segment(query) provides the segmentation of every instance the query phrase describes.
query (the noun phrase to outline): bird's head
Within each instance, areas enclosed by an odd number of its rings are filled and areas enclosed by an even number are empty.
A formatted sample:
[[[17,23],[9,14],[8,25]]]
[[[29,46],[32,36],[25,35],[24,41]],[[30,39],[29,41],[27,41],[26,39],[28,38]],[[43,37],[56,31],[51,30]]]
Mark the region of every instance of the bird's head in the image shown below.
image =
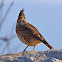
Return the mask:
[[[24,9],[22,9],[19,14],[20,17],[24,17],[25,16],[24,13]]]
[[[19,14],[17,22],[22,21],[26,20],[25,19],[24,9],[22,9]]]

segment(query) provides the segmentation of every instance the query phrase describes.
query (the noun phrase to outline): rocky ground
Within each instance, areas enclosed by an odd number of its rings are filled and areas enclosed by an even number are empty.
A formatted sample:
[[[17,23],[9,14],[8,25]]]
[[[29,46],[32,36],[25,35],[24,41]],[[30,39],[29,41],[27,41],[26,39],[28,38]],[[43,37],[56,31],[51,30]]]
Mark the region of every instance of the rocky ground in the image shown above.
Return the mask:
[[[40,51],[29,51],[17,53],[15,53],[3,55],[0,56],[0,62],[62,62],[62,49],[54,49],[54,50]]]

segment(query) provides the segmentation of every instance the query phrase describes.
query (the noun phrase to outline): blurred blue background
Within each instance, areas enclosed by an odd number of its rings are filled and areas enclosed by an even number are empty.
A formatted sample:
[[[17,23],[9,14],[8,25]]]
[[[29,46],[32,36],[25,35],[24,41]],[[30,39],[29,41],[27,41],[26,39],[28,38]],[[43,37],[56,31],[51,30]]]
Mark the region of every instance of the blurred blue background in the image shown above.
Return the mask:
[[[62,0],[33,0],[35,1],[31,0],[14,0],[14,1],[14,5],[13,5],[11,10],[8,15],[4,24],[3,23],[3,27],[0,32],[2,32],[0,34],[0,38],[2,36],[3,37],[7,35],[8,34],[9,36],[11,29],[12,25],[14,25],[14,29],[13,30],[15,31],[12,33],[16,35],[15,28],[16,22],[20,11],[23,7],[25,9],[24,13],[25,13],[26,18],[28,22],[35,26],[44,37],[50,45],[54,47],[56,49],[62,49]],[[17,35],[15,39],[14,37],[13,41],[12,39],[10,43],[10,48],[9,53],[11,53],[22,52],[23,50],[27,45],[23,44],[18,38]],[[35,51],[44,51],[50,49],[42,43],[43,44],[38,45],[35,47]],[[4,7],[2,11],[2,15],[4,15],[11,1],[13,1],[13,0],[6,0],[5,3]],[[27,51],[32,51],[33,49],[33,47],[29,47],[28,46]],[[0,51],[3,49],[5,44],[0,48]],[[6,50],[4,54],[7,54],[7,52]]]

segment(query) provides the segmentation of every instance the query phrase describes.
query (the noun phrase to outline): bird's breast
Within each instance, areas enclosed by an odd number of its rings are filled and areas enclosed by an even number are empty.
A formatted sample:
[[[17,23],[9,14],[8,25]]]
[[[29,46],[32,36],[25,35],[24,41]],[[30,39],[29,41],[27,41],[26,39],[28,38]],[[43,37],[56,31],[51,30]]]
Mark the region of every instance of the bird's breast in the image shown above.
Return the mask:
[[[30,46],[34,46],[39,44],[43,42],[40,41],[32,38],[20,36],[18,34],[18,37],[21,41],[22,42],[27,45]]]

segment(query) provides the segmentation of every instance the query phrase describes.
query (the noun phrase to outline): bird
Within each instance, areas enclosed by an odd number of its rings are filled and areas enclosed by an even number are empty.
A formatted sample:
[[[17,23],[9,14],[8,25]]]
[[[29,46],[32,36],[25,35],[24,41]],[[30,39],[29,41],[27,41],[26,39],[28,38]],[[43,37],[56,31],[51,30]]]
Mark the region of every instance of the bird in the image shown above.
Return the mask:
[[[23,52],[26,51],[27,47],[30,46],[34,46],[33,51],[34,51],[36,45],[38,45],[42,43],[44,43],[48,48],[53,49],[54,49],[45,39],[39,32],[36,27],[35,27],[27,21],[24,13],[24,9],[22,9],[22,11],[21,9],[17,20],[16,27],[16,33],[21,42],[27,45],[27,46],[23,51]]]

